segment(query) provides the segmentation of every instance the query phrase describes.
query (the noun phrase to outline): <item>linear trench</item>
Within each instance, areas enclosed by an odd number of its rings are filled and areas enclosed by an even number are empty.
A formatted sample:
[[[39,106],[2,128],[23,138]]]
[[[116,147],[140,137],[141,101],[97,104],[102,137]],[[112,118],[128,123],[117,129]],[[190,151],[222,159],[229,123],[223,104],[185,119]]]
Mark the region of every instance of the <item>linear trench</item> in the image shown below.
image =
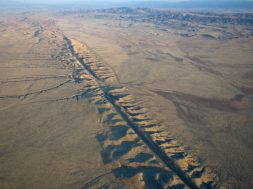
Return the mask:
[[[86,65],[84,60],[77,55],[74,51],[71,41],[67,37],[63,37],[67,43],[67,47],[71,52],[72,54],[81,64],[95,80],[104,94],[104,97],[109,101],[116,111],[122,118],[134,131],[138,136],[148,147],[159,160],[166,166],[171,170],[188,186],[192,189],[199,189],[199,188],[189,176],[177,165],[171,157],[167,156],[165,152],[147,135],[141,131],[136,123],[130,117],[118,103],[114,96],[110,94],[105,90],[106,86],[103,86],[103,80],[102,80]],[[205,189],[211,189],[214,187],[204,186]]]

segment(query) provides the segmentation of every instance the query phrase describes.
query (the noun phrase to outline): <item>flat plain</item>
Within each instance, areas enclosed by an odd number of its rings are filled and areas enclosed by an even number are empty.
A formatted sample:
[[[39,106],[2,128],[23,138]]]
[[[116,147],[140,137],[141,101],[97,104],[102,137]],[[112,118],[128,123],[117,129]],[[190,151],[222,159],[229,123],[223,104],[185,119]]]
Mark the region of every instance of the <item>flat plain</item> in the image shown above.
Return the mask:
[[[249,13],[185,11],[146,9],[115,8],[100,10],[4,11],[0,13],[0,138],[0,189],[33,188],[75,188],[79,189],[92,188],[202,188],[250,189],[252,185],[253,151],[253,14]]]

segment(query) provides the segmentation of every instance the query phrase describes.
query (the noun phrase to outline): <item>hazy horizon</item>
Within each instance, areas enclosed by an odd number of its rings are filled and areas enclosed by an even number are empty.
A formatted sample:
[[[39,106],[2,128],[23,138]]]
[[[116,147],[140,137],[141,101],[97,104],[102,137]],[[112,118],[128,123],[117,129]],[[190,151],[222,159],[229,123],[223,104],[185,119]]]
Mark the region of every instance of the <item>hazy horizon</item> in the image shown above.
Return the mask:
[[[38,5],[60,6],[64,6],[65,8],[87,8],[87,9],[92,8],[103,8],[122,7],[126,7],[135,8],[139,7],[148,8],[253,8],[253,0],[201,0],[203,1],[197,0],[157,0],[159,1],[151,0],[95,0],[91,1],[87,0],[33,0],[10,0],[8,1],[0,0],[0,4],[4,6],[1,7],[7,6],[12,7],[18,5],[26,4],[26,6],[29,4],[37,6]],[[80,7],[80,5],[83,6],[84,7]],[[71,6],[67,7],[66,6]]]
[[[164,2],[168,3],[185,2],[220,2],[225,2],[223,1],[230,2],[252,2],[252,0],[161,0],[157,1],[153,0],[93,0],[92,2],[127,2]],[[14,0],[18,2],[35,3],[88,3],[91,1],[87,0]]]

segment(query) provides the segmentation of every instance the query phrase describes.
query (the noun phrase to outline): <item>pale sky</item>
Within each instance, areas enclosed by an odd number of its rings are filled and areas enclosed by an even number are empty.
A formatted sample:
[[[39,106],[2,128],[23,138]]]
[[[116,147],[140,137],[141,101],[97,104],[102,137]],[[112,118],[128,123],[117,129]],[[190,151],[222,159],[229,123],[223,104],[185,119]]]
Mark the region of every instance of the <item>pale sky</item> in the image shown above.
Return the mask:
[[[137,1],[135,2],[142,1],[154,1],[154,2],[157,0],[15,0],[17,1],[24,2],[41,3],[74,3],[79,2],[77,3],[84,2],[82,3],[99,2],[104,2],[102,3],[109,2],[122,2]],[[172,2],[189,1],[197,1],[195,0],[158,0],[156,1],[163,2]],[[222,0],[224,1],[238,1],[236,2],[250,1],[248,0]],[[211,1],[215,2],[223,1],[221,0],[200,0],[203,1]]]
[[[98,4],[96,5],[102,4],[119,2],[123,2],[127,3],[132,2],[169,2],[177,2],[188,1],[192,2],[196,1],[203,2],[217,2],[215,3],[221,2],[225,2],[223,1],[230,2],[241,2],[250,1],[252,2],[253,0],[9,0],[10,1],[22,2],[29,3],[49,4],[64,4],[68,3],[75,4],[81,3],[88,4]],[[1,2],[8,2],[8,0],[1,0],[0,1]]]
[[[18,1],[22,2],[43,3],[68,3],[81,2],[85,3],[96,2],[127,2],[127,0],[91,0],[93,1],[89,0],[15,0]],[[185,1],[183,0],[158,0],[161,1],[170,2],[174,2]],[[151,0],[128,0],[131,1],[153,1]]]

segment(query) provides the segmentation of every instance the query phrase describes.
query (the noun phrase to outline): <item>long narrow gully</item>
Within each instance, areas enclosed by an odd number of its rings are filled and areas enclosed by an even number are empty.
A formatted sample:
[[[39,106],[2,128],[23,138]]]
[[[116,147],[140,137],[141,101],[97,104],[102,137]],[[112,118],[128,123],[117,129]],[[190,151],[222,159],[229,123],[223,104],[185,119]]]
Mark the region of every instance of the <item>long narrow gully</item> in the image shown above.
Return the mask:
[[[122,118],[134,131],[137,135],[146,145],[163,164],[165,166],[174,172],[186,185],[192,189],[213,189],[217,188],[215,187],[211,184],[210,183],[202,185],[197,185],[189,175],[177,164],[176,164],[174,159],[166,154],[159,144],[158,144],[154,141],[152,139],[149,135],[142,131],[138,125],[131,117],[121,105],[117,100],[117,98],[108,92],[107,88],[110,87],[104,83],[103,79],[102,79],[88,66],[83,58],[83,57],[78,56],[80,55],[76,52],[75,52],[74,48],[70,39],[69,39],[65,36],[64,38],[67,44],[67,48],[69,49],[71,53],[79,62],[83,67],[93,78],[97,83],[99,87],[103,92],[104,96],[110,103],[114,108],[115,110]]]
[[[115,109],[128,124],[135,132],[141,139],[153,152],[165,165],[176,173],[179,177],[179,178],[183,180],[183,182],[191,188],[194,189],[198,189],[197,185],[175,164],[173,160],[164,153],[157,144],[153,142],[150,138],[141,131],[135,123],[120,106],[114,99],[112,95],[108,94],[105,90],[103,90],[106,98],[112,104]]]

